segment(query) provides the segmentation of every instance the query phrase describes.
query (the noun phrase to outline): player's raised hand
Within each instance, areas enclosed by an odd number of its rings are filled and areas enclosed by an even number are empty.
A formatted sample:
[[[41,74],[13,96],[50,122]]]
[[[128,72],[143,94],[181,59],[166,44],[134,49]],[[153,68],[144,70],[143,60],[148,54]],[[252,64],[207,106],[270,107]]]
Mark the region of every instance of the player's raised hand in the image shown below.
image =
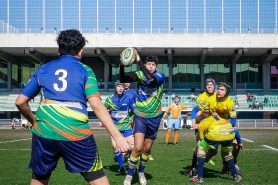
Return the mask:
[[[140,61],[140,57],[138,51],[134,48],[133,47],[133,52],[136,57],[136,61],[139,62]]]
[[[116,146],[119,152],[126,152],[132,149],[130,145],[132,144],[128,143],[128,140],[122,136],[120,137],[115,140],[116,142]]]

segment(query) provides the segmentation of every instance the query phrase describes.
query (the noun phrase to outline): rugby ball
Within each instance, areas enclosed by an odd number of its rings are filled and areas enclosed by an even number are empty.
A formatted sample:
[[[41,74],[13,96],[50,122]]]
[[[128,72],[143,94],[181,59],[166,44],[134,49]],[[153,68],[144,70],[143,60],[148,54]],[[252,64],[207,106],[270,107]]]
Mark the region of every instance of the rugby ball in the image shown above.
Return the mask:
[[[130,48],[126,48],[122,53],[121,58],[121,65],[126,66],[124,67],[128,67],[130,66],[135,62],[136,58],[136,57],[133,52],[133,48],[129,47]]]

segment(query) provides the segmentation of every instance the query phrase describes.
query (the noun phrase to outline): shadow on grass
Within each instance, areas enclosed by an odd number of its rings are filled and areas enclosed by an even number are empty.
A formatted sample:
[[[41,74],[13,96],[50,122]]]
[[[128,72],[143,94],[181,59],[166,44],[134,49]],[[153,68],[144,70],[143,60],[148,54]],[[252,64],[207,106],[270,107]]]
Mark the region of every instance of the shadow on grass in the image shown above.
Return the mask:
[[[119,170],[120,168],[118,164],[116,165],[104,166],[103,168],[108,170],[112,172],[115,172],[116,173],[115,176],[122,176],[119,174]]]
[[[220,177],[220,176],[222,173],[213,169],[211,169],[204,167],[203,176],[205,178],[213,178]],[[182,168],[184,169],[181,171],[180,172],[181,175],[184,175],[189,177],[188,170],[189,169],[192,167],[188,165]]]

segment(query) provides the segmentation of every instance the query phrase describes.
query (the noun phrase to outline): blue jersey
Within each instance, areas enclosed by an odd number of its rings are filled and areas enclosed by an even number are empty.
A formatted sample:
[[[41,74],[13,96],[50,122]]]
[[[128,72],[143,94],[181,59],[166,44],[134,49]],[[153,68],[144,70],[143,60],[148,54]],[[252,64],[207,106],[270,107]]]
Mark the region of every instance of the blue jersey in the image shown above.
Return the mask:
[[[113,121],[118,129],[121,131],[129,129],[131,129],[131,124],[133,120],[133,113],[135,104],[132,98],[129,96],[125,94],[124,94],[120,97],[119,98],[116,94],[112,94],[114,95],[108,97],[105,102],[105,107],[106,107],[110,110],[110,114]]]
[[[81,140],[91,135],[92,133],[88,124],[88,117],[86,101],[93,96],[100,98],[95,75],[91,68],[79,62],[79,61],[76,57],[69,55],[64,55],[55,60],[54,60],[42,66],[34,73],[25,87],[20,93],[26,96],[32,98],[40,92],[42,96],[42,101],[36,113],[36,124],[33,125],[33,133],[45,138],[59,140]]]
[[[162,109],[161,102],[163,91],[163,84],[165,79],[165,75],[163,73],[155,71],[153,74],[155,77],[157,81],[157,83],[152,83],[147,79],[142,71],[137,71],[129,74],[130,81],[133,82],[137,81],[138,94],[134,113],[142,117],[149,118],[153,118],[158,116],[162,113]]]
[[[131,89],[129,89],[125,91],[125,94],[129,96],[133,99],[134,102],[136,102],[137,96],[137,92]]]

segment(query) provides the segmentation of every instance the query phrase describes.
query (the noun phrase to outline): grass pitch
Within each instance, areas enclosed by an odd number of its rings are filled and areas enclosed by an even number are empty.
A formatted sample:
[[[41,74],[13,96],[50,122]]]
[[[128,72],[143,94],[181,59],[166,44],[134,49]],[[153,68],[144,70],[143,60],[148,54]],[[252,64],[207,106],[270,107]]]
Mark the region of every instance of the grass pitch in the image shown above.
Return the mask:
[[[194,130],[179,130],[179,137],[178,146],[171,144],[164,146],[164,138],[166,130],[160,130],[157,139],[153,145],[152,154],[155,160],[148,162],[145,171],[146,178],[149,185],[174,185],[193,184],[188,182],[189,177],[185,175],[187,170],[191,164],[191,159],[195,145]],[[243,141],[244,148],[241,152],[238,159],[238,164],[243,173],[243,181],[236,184],[278,184],[278,178],[277,174],[278,168],[278,137],[277,130],[239,130],[243,139],[248,139]],[[25,185],[30,183],[31,175],[31,171],[28,166],[31,150],[31,130],[0,130],[0,185],[4,184],[15,185]],[[105,171],[111,185],[118,185],[123,184],[125,176],[120,176],[117,162],[115,162],[110,141],[110,137],[106,130],[95,130],[94,133],[103,163]],[[217,156],[215,156],[215,166],[205,165],[204,172],[204,184],[234,184],[231,176],[221,173],[222,164],[219,151]],[[83,185],[87,184],[80,174],[72,174],[66,171],[62,160],[60,160],[56,169],[52,174],[49,184],[56,185]],[[137,176],[134,174],[133,185],[139,185]],[[265,145],[272,147],[268,149]]]

